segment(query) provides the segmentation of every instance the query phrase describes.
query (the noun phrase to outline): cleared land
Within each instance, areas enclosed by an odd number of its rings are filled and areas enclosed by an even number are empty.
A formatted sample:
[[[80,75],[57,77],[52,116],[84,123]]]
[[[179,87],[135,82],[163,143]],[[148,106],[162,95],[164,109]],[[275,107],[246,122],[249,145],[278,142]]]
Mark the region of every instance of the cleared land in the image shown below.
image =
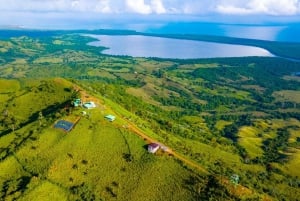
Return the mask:
[[[294,72],[300,72],[299,63],[277,58],[242,58],[177,60],[150,58],[113,57],[99,54],[100,48],[91,47],[86,45],[92,39],[75,34],[48,33],[49,37],[43,36],[11,38],[1,44],[5,50],[0,60],[0,76],[10,80],[0,79],[1,118],[0,129],[0,166],[1,170],[0,183],[2,189],[0,199],[9,200],[17,199],[22,200],[47,199],[56,200],[136,200],[148,198],[152,200],[238,200],[242,199],[263,200],[296,200],[300,195],[297,170],[299,158],[299,101],[296,96],[300,89]],[[146,148],[147,141],[160,143],[168,146],[172,157],[160,152],[156,156],[148,154]],[[59,120],[75,121],[80,115],[82,118],[69,134],[53,128],[54,123]],[[72,100],[79,97],[84,101],[94,101],[98,107],[93,110],[85,110],[71,107]],[[234,174],[239,176],[239,187],[235,188],[230,179]],[[110,113],[118,118],[113,122],[107,122],[104,117]],[[202,167],[208,174],[202,173]]]

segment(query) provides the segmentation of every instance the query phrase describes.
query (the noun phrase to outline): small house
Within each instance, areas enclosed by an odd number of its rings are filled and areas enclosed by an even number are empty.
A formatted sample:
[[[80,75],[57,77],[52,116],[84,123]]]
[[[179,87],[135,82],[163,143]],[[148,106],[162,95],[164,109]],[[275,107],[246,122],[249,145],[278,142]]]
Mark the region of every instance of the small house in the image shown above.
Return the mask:
[[[156,143],[152,143],[148,145],[148,152],[151,153],[156,153],[160,147],[160,145]]]
[[[111,122],[115,120],[117,118],[115,116],[111,115],[106,115],[105,118]]]
[[[81,104],[81,99],[76,99],[73,101],[73,105],[76,107],[80,106],[82,103]]]
[[[92,102],[87,102],[83,104],[84,107],[88,109],[91,109],[96,107],[96,104],[95,103],[91,101]]]

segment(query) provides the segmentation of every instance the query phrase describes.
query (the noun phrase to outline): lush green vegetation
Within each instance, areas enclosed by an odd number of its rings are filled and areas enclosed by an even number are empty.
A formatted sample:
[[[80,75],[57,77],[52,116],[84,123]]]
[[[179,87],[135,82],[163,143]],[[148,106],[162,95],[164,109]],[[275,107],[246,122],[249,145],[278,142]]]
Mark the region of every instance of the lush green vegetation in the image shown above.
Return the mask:
[[[300,157],[300,123],[299,80],[295,72],[300,72],[300,63],[278,58],[262,58],[256,57],[217,59],[197,59],[189,60],[119,57],[107,56],[99,54],[100,48],[91,47],[86,45],[92,39],[68,32],[48,32],[42,36],[39,32],[29,34],[25,32],[23,36],[3,39],[0,43],[0,101],[1,120],[0,129],[0,185],[2,190],[0,196],[4,200],[202,200],[269,200],[297,200],[300,194],[300,175],[298,170]],[[149,136],[165,144],[181,155],[205,168],[210,173],[204,174],[173,157],[163,154],[149,155],[145,147],[146,143],[127,128],[128,120]],[[60,119],[73,120],[82,115],[82,109],[69,106],[72,100],[79,95],[77,90],[79,86],[98,100],[98,108],[88,111],[88,115],[83,117],[71,132],[67,134],[53,128],[54,122]],[[239,175],[239,183],[248,189],[244,191],[229,182],[233,174]],[[105,122],[104,117],[107,113],[117,115],[117,120],[112,123]],[[286,47],[284,56],[296,57]],[[277,49],[279,44],[268,42],[271,48]],[[115,31],[108,34],[119,34],[123,31]]]

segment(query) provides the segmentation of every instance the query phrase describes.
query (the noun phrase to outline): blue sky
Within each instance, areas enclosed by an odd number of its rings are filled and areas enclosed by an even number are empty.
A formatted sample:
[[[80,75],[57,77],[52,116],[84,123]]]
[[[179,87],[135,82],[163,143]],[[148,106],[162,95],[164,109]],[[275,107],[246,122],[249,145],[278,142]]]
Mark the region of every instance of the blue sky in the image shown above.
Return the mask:
[[[120,23],[132,21],[136,23],[146,21],[196,21],[241,23],[253,23],[266,21],[279,22],[298,22],[300,15],[300,0],[0,0],[0,26],[14,26],[37,27],[41,26],[46,27],[58,27],[66,25],[75,27],[84,24],[88,27],[88,25],[106,23]]]

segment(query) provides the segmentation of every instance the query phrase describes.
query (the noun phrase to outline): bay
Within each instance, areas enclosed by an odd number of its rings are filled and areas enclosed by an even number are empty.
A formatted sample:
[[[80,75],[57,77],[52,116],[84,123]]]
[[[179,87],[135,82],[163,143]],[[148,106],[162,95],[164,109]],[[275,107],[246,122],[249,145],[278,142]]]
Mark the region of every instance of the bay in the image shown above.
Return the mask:
[[[235,45],[207,42],[186,40],[172,39],[168,38],[154,37],[139,35],[131,35],[127,36],[121,35],[87,35],[98,40],[98,41],[91,42],[87,45],[96,46],[103,46],[109,48],[101,52],[105,54],[122,56],[145,57],[172,58],[179,59],[205,58],[228,57],[235,57],[258,56],[273,56],[271,53],[264,49],[256,47],[239,45]]]

